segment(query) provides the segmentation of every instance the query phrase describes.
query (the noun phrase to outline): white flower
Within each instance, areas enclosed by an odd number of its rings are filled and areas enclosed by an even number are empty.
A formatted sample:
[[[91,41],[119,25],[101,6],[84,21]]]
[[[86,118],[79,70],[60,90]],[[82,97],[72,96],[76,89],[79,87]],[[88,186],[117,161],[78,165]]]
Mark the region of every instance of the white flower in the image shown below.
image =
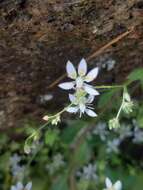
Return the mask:
[[[99,95],[99,92],[92,86],[86,83],[88,83],[92,81],[97,77],[98,73],[98,67],[97,67],[93,69],[86,75],[87,71],[87,64],[85,59],[82,59],[79,64],[78,67],[78,72],[76,72],[76,70],[72,63],[69,60],[67,63],[66,68],[67,74],[69,78],[74,79],[74,81],[70,82],[66,82],[59,84],[59,87],[65,90],[74,89],[81,89],[85,90],[88,94],[96,96]]]
[[[14,155],[10,157],[10,166],[16,165],[21,161],[21,157],[17,154],[14,154]]]
[[[106,123],[100,123],[102,122],[98,123],[95,127],[95,130],[94,128],[93,134],[98,135],[99,135],[100,139],[103,141],[105,141],[108,134],[108,133],[107,129],[106,131],[107,127]]]
[[[20,164],[19,164],[21,160],[21,158],[18,154],[14,154],[11,158],[10,156],[10,162],[11,172],[14,178],[15,177],[17,179],[22,180],[25,168],[24,166],[20,166]]]
[[[109,153],[114,152],[114,153],[118,153],[119,149],[118,148],[120,144],[120,139],[113,139],[112,141],[108,141],[107,143],[107,147],[106,151]]]
[[[46,95],[41,95],[39,96],[39,100],[41,104],[45,104],[49,101],[53,99],[53,95],[51,94],[44,94]]]
[[[32,186],[32,182],[26,183],[28,184],[24,187],[22,183],[20,182],[19,181],[16,185],[11,187],[11,190],[31,190]]]
[[[119,128],[116,128],[115,130],[118,134],[119,132],[119,138],[121,141],[126,138],[129,137],[130,137],[134,134],[133,133],[131,129],[131,126],[127,125],[123,124],[125,125],[123,125]]]
[[[108,178],[106,178],[105,181],[106,188],[103,190],[121,190],[122,189],[122,185],[121,181],[118,180],[115,184],[112,184],[111,180]]]
[[[107,69],[107,71],[110,71],[115,67],[116,61],[111,58],[109,58],[109,59],[104,61],[102,65],[102,67]]]
[[[24,166],[23,166],[16,165],[12,167],[12,175],[17,178],[20,179],[22,179],[24,174],[25,168]]]
[[[58,168],[62,166],[65,165],[65,162],[64,162],[62,154],[59,153],[57,154],[53,157],[53,161],[57,169]]]
[[[55,172],[59,169],[65,165],[65,161],[63,160],[63,156],[59,153],[55,155],[54,155],[52,163],[46,165],[46,169],[48,170],[51,175],[55,174],[53,173]]]
[[[79,112],[80,114],[80,118],[81,116],[81,115],[85,113],[89,116],[94,117],[98,116],[97,115],[93,110],[92,112],[93,107],[92,109],[91,104],[93,102],[94,98],[95,97],[90,95],[86,98],[85,96],[78,96],[77,94],[77,97],[75,93],[75,95],[69,94],[69,98],[71,102],[74,106],[71,106],[66,109],[66,111],[68,111],[70,113],[75,113]]]
[[[74,95],[70,94],[69,93],[69,98],[72,104],[71,106],[65,110],[71,113],[75,113],[79,112],[81,118],[81,115],[85,113],[89,116],[94,117],[98,116],[97,115],[92,109],[91,104],[96,96],[99,95],[99,92],[92,86],[88,84],[86,84],[90,82],[96,78],[98,74],[98,69],[97,67],[93,69],[87,74],[87,64],[85,60],[86,59],[82,59],[79,64],[78,67],[78,73],[72,63],[69,61],[68,61],[66,66],[67,74],[69,78],[74,79],[74,81],[68,82],[66,82],[59,84],[59,87],[66,90],[72,89],[76,90],[75,91]]]
[[[143,132],[139,127],[135,127],[134,131],[134,135],[133,142],[136,143],[142,143],[143,141]]]
[[[89,165],[83,167],[83,171],[82,172],[78,172],[77,175],[81,178],[83,178],[87,180],[93,180],[97,179],[96,169],[96,165],[91,164],[87,164]]]

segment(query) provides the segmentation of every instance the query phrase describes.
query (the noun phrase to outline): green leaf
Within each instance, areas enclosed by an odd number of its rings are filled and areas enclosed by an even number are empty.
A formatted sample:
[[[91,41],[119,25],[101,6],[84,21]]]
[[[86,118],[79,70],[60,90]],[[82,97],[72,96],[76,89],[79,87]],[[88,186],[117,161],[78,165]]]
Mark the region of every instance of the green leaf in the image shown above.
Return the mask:
[[[32,189],[37,190],[47,190],[47,188],[45,188],[45,185],[47,187],[47,185],[49,181],[49,178],[48,180],[46,175],[44,176],[36,176],[35,178],[35,175],[32,179],[32,185],[33,183],[32,188]]]
[[[7,152],[3,154],[0,156],[0,170],[8,171],[9,170],[9,166],[8,162],[9,164],[10,152]]]
[[[53,146],[56,141],[57,141],[59,136],[58,137],[59,131],[58,130],[54,130],[48,129],[50,130],[46,131],[45,136],[45,144],[50,145],[48,146]]]
[[[62,176],[61,176],[56,179],[54,184],[52,185],[51,190],[68,190],[67,180],[68,182],[67,177],[68,176],[64,175]]]
[[[83,121],[79,120],[75,120],[77,121],[69,121],[68,127],[66,128],[65,129],[62,134],[61,136],[62,142],[67,143],[65,144],[70,144],[74,139],[79,130],[87,125],[87,123]]]
[[[129,81],[132,82],[138,80],[143,81],[143,68],[139,68],[131,72],[128,76]]]
[[[143,105],[141,105],[143,104],[139,105],[137,116],[137,120],[138,124],[142,129],[143,127]]]
[[[117,89],[111,89],[113,90],[109,90],[108,92],[103,93],[100,97],[99,101],[98,102],[98,108],[101,108],[108,104],[108,103],[116,92],[117,92]]]
[[[89,186],[90,182],[91,181],[87,180],[81,178],[78,184],[78,189],[81,190],[87,190]]]
[[[88,162],[91,156],[91,150],[87,142],[86,141],[80,145],[79,149],[76,154],[75,157],[76,162],[80,165],[84,165],[83,164]]]
[[[6,144],[8,140],[8,136],[5,135],[7,134],[0,134],[0,147],[4,147],[2,146]]]

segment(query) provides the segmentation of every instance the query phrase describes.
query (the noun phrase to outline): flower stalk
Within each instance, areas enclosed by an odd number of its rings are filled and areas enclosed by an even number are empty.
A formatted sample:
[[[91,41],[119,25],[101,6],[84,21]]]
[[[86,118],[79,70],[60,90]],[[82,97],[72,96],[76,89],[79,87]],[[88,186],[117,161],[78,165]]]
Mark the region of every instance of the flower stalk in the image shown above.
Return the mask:
[[[85,59],[82,59],[79,64],[78,66],[78,70],[77,72],[73,64],[69,61],[67,63],[66,68],[68,77],[74,80],[70,82],[66,82],[59,84],[59,87],[65,90],[74,90],[74,94],[69,94],[70,104],[57,113],[53,115],[49,116],[50,115],[45,115],[42,120],[48,121],[38,129],[36,130],[26,139],[24,149],[26,153],[30,153],[30,147],[32,143],[38,140],[39,140],[40,132],[51,123],[53,125],[57,125],[61,120],[61,115],[66,111],[70,113],[75,113],[79,112],[79,113],[80,118],[85,112],[88,116],[93,117],[97,117],[97,115],[93,110],[92,103],[94,100],[96,96],[100,94],[96,89],[108,89],[119,88],[123,88],[123,96],[121,105],[118,111],[117,115],[114,119],[109,121],[110,125],[112,125],[113,126],[109,128],[114,128],[112,127],[118,124],[119,127],[119,123],[118,121],[121,111],[124,110],[127,112],[131,112],[131,102],[129,105],[129,97],[127,101],[127,97],[127,88],[128,82],[127,84],[119,85],[106,85],[94,86],[87,84],[90,82],[94,80],[97,76],[99,71],[99,67],[96,67],[87,73],[87,64]]]

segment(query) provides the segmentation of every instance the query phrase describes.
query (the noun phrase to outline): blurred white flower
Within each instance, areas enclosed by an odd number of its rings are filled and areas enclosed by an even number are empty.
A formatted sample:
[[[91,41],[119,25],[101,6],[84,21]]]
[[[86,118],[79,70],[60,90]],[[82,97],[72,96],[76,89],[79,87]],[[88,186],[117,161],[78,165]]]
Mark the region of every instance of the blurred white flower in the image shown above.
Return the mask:
[[[64,165],[65,163],[63,159],[63,156],[59,153],[57,154],[53,157],[53,161],[55,164],[55,165],[57,168]]]
[[[109,54],[105,54],[100,57],[99,58],[97,61],[97,64],[96,65],[101,68],[106,69],[108,71],[109,71],[113,70],[116,64],[116,60],[112,57],[113,56]]]
[[[134,134],[133,133],[131,130],[131,126],[127,125],[123,124],[125,125],[123,125],[119,128],[116,129],[116,131],[119,135],[119,139],[122,141],[124,139],[128,137],[130,137]]]
[[[40,95],[39,99],[41,100],[39,100],[41,104],[44,104],[53,99],[53,95],[51,94],[47,94],[43,95]]]
[[[121,181],[117,180],[119,181],[115,182],[115,184],[112,184],[111,180],[108,178],[106,178],[105,181],[106,188],[103,190],[121,190],[122,189],[122,185]]]
[[[111,152],[118,153],[119,151],[118,147],[119,147],[121,141],[119,140],[121,139],[113,139],[112,141],[108,141],[107,144],[107,150],[106,148],[107,153],[113,153]]]
[[[80,118],[81,116],[81,115],[85,113],[89,116],[94,117],[98,116],[97,115],[94,111],[92,111],[93,108],[91,106],[94,99],[94,96],[89,95],[87,98],[84,96],[79,96],[79,97],[75,95],[69,94],[69,98],[71,102],[74,106],[71,106],[66,109],[66,111],[68,111],[70,113],[75,113],[79,112],[80,114]]]
[[[14,154],[11,158],[10,156],[10,164],[9,162],[11,169],[11,170],[13,177],[18,178],[16,179],[22,180],[24,173],[25,167],[24,166],[20,166],[19,163],[21,160],[21,158],[18,154]]]
[[[136,119],[132,119],[132,123],[135,128],[138,127],[139,127],[139,126]]]
[[[47,165],[46,166],[47,171],[48,170],[51,175],[55,173],[53,172],[56,172],[59,168],[64,166],[65,165],[65,161],[63,160],[63,156],[59,153],[55,155],[54,156],[52,161],[53,162]]]
[[[10,157],[10,166],[16,165],[20,162],[21,158],[18,154],[14,154],[14,155]]]
[[[81,172],[78,171],[77,175],[81,178],[88,180],[94,180],[98,178],[97,174],[96,173],[96,165],[89,163],[91,164],[87,164],[89,165],[83,167],[83,171]]]
[[[103,123],[99,122],[95,127],[94,131],[93,129],[93,134],[98,135],[99,135],[100,139],[103,141],[105,141],[107,136],[109,132],[107,130],[106,131],[107,127],[106,123]]]
[[[27,185],[25,186],[20,182],[18,182],[15,186],[11,186],[11,190],[31,190],[32,186],[32,182],[27,183]]]
[[[143,141],[143,132],[139,127],[135,127],[134,131],[134,135],[133,142],[136,143],[142,143]]]
[[[76,70],[72,63],[69,60],[67,63],[66,68],[67,74],[69,78],[74,79],[74,81],[70,82],[66,82],[59,84],[59,87],[65,90],[74,89],[82,89],[88,94],[96,96],[99,95],[99,92],[92,86],[86,83],[88,83],[92,81],[97,77],[99,68],[97,67],[93,69],[86,75],[87,71],[87,64],[85,59],[82,59],[79,64],[78,67],[78,72],[76,72]]]
[[[24,175],[25,167],[23,166],[16,165],[12,167],[12,173],[13,177],[20,179],[22,179]]]
[[[104,62],[102,67],[105,68],[107,68],[107,71],[109,71],[113,69],[115,67],[116,61],[111,58],[110,58]]]
[[[135,118],[134,120],[133,118],[132,123],[134,127],[133,136],[134,136],[133,141],[135,143],[142,143],[143,141],[143,131],[138,124],[137,120]]]

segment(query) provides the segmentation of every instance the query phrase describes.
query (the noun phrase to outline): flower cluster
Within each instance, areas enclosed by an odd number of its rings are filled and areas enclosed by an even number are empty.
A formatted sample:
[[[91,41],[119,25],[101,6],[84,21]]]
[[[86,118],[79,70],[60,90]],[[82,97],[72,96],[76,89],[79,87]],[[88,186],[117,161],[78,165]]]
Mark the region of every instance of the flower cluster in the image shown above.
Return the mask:
[[[123,97],[124,95],[123,108],[122,106],[123,111],[127,114],[131,113],[133,110],[133,105],[134,107],[133,101],[132,101],[130,96],[129,93],[128,93],[126,88],[125,87],[124,92]]]
[[[123,92],[122,102],[117,114],[116,117],[112,118],[114,119],[109,120],[109,129],[113,129],[121,127],[120,126],[119,117],[122,111],[127,114],[131,113],[133,111],[133,107],[134,105],[127,90],[127,87],[125,86],[124,85]]]
[[[24,185],[20,182],[19,181],[16,185],[11,187],[11,190],[31,190],[32,186],[32,182],[27,183],[27,184],[24,188]]]
[[[93,86],[88,84],[88,83],[92,81],[97,77],[98,73],[98,69],[97,67],[93,69],[87,73],[87,64],[85,59],[82,59],[79,64],[78,67],[78,73],[72,63],[69,60],[67,63],[66,68],[67,74],[69,78],[70,78],[74,80],[70,82],[66,82],[59,84],[59,87],[65,90],[69,90],[73,89],[75,91],[74,94],[69,94],[69,98],[71,102],[71,106],[68,107],[66,111],[70,112],[71,113],[75,113],[79,112],[80,114],[80,116],[85,113],[90,116],[92,117],[96,117],[97,115],[93,110],[93,109],[91,106],[95,96],[99,95],[99,93]]]
[[[110,131],[111,129],[115,129],[120,127],[119,119],[116,117],[114,118],[109,120],[109,127]]]

